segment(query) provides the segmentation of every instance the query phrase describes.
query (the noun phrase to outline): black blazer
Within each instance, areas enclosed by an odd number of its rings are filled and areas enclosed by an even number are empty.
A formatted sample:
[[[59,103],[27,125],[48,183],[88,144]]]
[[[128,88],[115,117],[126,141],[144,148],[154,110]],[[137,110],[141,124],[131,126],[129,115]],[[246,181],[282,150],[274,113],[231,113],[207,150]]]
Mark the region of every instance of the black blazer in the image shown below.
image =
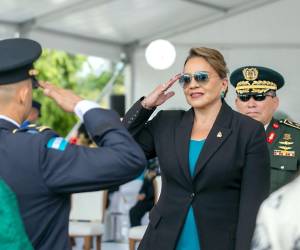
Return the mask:
[[[153,111],[143,109],[139,100],[126,114],[123,122],[141,146],[149,159],[158,156],[162,175],[162,191],[158,202],[150,212],[150,224],[138,249],[166,250],[175,248],[189,208],[193,206],[200,242],[201,250],[245,250],[250,249],[250,243],[254,229],[257,212],[262,201],[267,197],[269,189],[269,157],[268,150],[265,140],[265,132],[262,124],[248,117],[234,111],[224,102],[215,122],[206,140],[198,160],[194,178],[190,175],[188,166],[189,144],[193,124],[194,114],[193,109],[187,111],[160,111],[150,122],[146,122]]]

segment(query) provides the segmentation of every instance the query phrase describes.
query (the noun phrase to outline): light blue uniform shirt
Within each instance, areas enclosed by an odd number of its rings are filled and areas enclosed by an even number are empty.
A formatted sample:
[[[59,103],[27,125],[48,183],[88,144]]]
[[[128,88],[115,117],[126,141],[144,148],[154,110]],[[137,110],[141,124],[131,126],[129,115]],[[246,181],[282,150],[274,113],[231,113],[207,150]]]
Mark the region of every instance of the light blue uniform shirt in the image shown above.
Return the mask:
[[[176,250],[200,250],[200,246],[197,228],[194,215],[193,209],[191,206],[188,211],[188,213],[177,245]],[[195,170],[197,161],[204,144],[205,140],[198,141],[196,140],[190,140],[189,151],[189,169],[192,176],[194,175]]]

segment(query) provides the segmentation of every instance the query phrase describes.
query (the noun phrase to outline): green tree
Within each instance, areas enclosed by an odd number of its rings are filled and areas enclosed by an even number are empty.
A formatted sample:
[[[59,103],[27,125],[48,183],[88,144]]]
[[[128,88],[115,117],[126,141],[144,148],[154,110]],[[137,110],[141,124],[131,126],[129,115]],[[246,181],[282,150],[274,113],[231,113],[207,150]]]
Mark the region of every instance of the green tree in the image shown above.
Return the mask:
[[[81,69],[83,64],[86,60],[86,57],[77,55],[71,55],[65,52],[45,49],[42,54],[39,60],[35,64],[35,68],[39,71],[38,79],[41,80],[48,81],[57,85],[64,88],[69,89],[76,91],[78,84],[77,73]],[[48,126],[52,128],[60,134],[60,135],[65,136],[76,122],[76,118],[73,114],[69,114],[60,109],[52,100],[44,96],[40,90],[34,91],[33,98],[41,102],[42,106],[42,116],[40,119],[40,124]]]
[[[85,76],[80,76],[79,72],[81,72],[83,64],[87,62],[87,57],[80,55],[72,55],[62,51],[60,51],[45,49],[39,59],[35,64],[35,68],[39,71],[38,80],[48,81],[61,87],[72,90],[84,98],[91,100],[96,100],[100,92],[111,78],[113,74],[111,71],[103,71],[100,75],[96,75],[92,72]],[[42,103],[42,116],[39,121],[40,124],[50,127],[63,136],[66,136],[77,121],[76,115],[67,113],[60,109],[54,101],[44,96],[40,89],[36,91],[34,91],[33,98]],[[124,93],[124,76],[122,75],[116,79],[116,83],[112,92],[120,94]],[[116,67],[115,63],[112,67]]]

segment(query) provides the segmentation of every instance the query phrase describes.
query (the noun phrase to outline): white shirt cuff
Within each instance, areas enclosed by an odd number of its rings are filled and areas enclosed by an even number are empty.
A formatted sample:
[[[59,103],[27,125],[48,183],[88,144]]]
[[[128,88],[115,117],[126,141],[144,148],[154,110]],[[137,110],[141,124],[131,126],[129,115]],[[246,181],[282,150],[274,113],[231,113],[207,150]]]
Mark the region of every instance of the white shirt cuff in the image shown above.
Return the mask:
[[[101,106],[95,102],[87,100],[83,100],[79,102],[75,105],[74,112],[80,120],[81,121],[83,122],[83,118],[84,114],[90,110],[95,108],[99,108]]]

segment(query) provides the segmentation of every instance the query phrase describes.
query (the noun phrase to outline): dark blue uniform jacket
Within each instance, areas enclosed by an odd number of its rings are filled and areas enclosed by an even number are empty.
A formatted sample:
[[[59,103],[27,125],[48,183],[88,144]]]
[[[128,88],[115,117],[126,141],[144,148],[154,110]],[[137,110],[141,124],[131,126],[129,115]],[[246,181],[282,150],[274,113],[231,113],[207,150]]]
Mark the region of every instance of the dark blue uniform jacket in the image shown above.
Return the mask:
[[[70,206],[70,194],[74,193],[104,189],[127,182],[140,174],[146,164],[144,154],[120,122],[118,116],[112,111],[97,108],[89,111],[84,115],[84,122],[87,129],[99,147],[91,148],[68,144],[61,138],[63,143],[57,144],[61,139],[56,140],[57,134],[50,129],[42,131],[32,130],[13,132],[16,126],[5,119],[0,119],[0,176],[11,188],[17,196],[23,221],[29,237],[35,249],[44,250],[59,250],[70,249],[68,237],[68,225]],[[48,143],[54,141],[59,147],[52,146]]]

